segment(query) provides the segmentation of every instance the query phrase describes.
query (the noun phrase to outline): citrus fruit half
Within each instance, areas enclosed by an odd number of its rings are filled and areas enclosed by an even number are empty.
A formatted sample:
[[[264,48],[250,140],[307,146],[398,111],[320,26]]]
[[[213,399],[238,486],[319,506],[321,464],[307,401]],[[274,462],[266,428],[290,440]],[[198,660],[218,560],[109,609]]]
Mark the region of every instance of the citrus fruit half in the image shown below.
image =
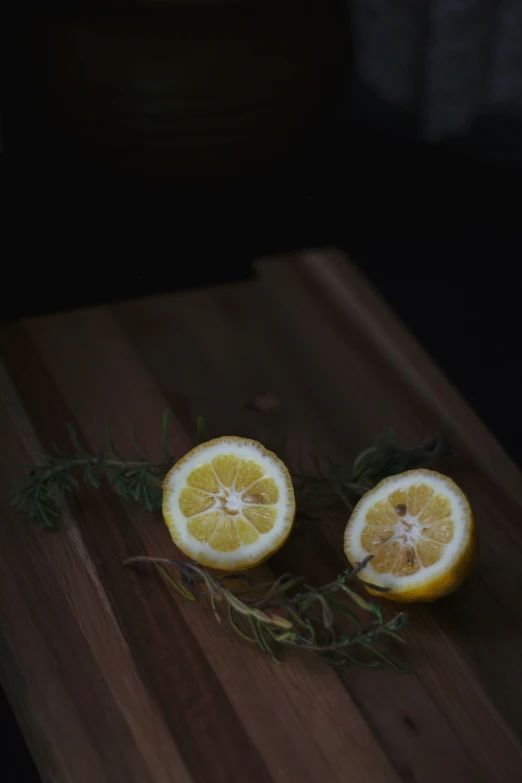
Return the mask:
[[[386,593],[378,593],[367,588],[370,592],[395,601],[433,601],[455,590],[473,568],[478,552],[478,538],[474,519],[468,500],[460,488],[449,478],[431,470],[419,469],[405,472],[385,479],[363,496],[354,509],[346,528],[344,540],[345,555],[353,566],[369,555],[373,556],[361,573],[362,580],[389,589]]]
[[[295,513],[295,496],[289,472],[282,461],[256,441],[232,436],[225,436],[202,444],[194,448],[171,468],[163,483],[163,515],[175,543],[184,553],[197,562],[213,568],[232,571],[249,568],[265,560],[282,546],[291,531]]]

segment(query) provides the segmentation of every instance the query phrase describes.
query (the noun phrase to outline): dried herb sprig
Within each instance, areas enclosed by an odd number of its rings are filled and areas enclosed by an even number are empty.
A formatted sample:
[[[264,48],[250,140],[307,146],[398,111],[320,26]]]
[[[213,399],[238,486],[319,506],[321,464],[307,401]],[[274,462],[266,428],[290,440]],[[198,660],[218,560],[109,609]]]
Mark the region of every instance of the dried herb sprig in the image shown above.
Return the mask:
[[[188,600],[195,600],[201,593],[207,596],[219,624],[232,630],[243,639],[257,646],[271,661],[280,663],[279,653],[284,649],[295,648],[304,650],[335,666],[355,664],[366,667],[388,667],[400,672],[407,670],[385,652],[381,643],[386,636],[404,641],[398,634],[408,620],[404,611],[385,620],[378,605],[363,598],[348,586],[372,557],[367,557],[353,569],[349,568],[334,581],[320,587],[312,587],[305,578],[284,574],[273,582],[254,585],[249,578],[238,574],[216,576],[196,563],[173,559],[138,556],[124,560],[123,566],[152,563],[175,590]],[[247,581],[247,586],[239,591],[232,591],[225,585],[231,578]],[[360,614],[370,615],[365,623]],[[361,611],[359,615],[354,611],[355,606]],[[172,575],[172,568],[177,572],[177,576]]]

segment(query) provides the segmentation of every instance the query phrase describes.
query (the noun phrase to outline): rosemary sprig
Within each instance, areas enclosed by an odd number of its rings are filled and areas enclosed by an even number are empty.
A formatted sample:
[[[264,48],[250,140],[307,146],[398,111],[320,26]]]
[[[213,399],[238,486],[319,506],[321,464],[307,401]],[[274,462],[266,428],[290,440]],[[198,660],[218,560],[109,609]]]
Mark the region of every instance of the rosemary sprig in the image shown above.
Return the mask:
[[[431,438],[419,447],[402,448],[395,442],[393,430],[389,430],[379,437],[375,445],[370,447],[359,454],[351,467],[334,461],[328,457],[320,458],[312,454],[313,471],[303,469],[301,454],[298,459],[298,469],[292,472],[295,487],[297,508],[300,514],[307,517],[322,519],[326,513],[335,507],[342,506],[350,512],[360,498],[384,478],[411,469],[421,467],[449,452],[451,448],[444,439]]]
[[[336,666],[355,664],[367,667],[389,667],[400,673],[407,670],[384,650],[381,644],[386,636],[404,642],[398,634],[408,620],[404,611],[384,620],[380,607],[373,602],[366,600],[348,586],[365,566],[371,555],[352,569],[348,569],[334,581],[321,587],[312,587],[305,578],[284,574],[273,582],[265,584],[254,584],[244,575],[215,575],[196,563],[174,559],[137,556],[125,560],[123,566],[152,563],[160,570],[170,585],[186,598],[193,600],[203,593],[208,597],[218,624],[229,628],[243,639],[255,645],[273,662],[281,663],[279,656],[283,649],[296,648],[304,650]],[[232,578],[248,581],[247,587],[233,593],[225,584]],[[353,610],[354,604],[369,618],[365,622]],[[176,577],[171,572],[172,568],[178,573]]]
[[[31,466],[26,479],[14,488],[13,507],[25,511],[44,527],[53,527],[58,514],[58,505],[68,494],[79,489],[78,476],[90,489],[98,489],[106,477],[115,492],[126,500],[138,503],[149,513],[161,507],[161,490],[163,478],[176,460],[170,455],[168,447],[169,414],[166,410],[162,422],[162,438],[166,461],[155,464],[143,454],[133,431],[133,437],[136,453],[129,458],[121,456],[115,448],[109,422],[105,425],[106,450],[96,454],[90,453],[81,445],[73,427],[68,424],[68,430],[73,450],[67,454],[52,443],[52,453],[36,453],[45,458],[46,464]]]

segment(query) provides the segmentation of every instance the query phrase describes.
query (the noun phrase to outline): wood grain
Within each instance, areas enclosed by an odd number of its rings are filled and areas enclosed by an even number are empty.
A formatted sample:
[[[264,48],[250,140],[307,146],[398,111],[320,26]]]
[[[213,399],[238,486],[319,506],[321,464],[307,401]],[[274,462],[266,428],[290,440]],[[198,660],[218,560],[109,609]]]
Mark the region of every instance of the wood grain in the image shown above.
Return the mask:
[[[519,472],[478,418],[348,261],[332,250],[261,262],[253,282],[27,320],[3,328],[0,371],[0,556],[1,678],[44,780],[106,783],[197,783],[205,781],[350,781],[359,782],[520,781],[522,766],[522,723],[520,570],[522,485]],[[361,670],[333,671],[321,663],[290,654],[282,667],[269,664],[255,649],[220,631],[206,602],[184,603],[155,575],[121,569],[122,558],[136,554],[177,554],[164,525],[107,492],[82,491],[64,507],[61,529],[49,534],[24,520],[10,508],[9,491],[34,449],[66,444],[68,420],[91,448],[97,447],[104,417],[109,415],[120,450],[130,448],[131,424],[135,419],[142,447],[159,458],[160,416],[167,405],[173,411],[172,450],[181,456],[193,443],[195,416],[203,413],[211,433],[253,436],[270,443],[285,434],[292,449],[298,442],[349,460],[392,423],[400,441],[412,445],[430,434],[445,434],[458,454],[447,467],[470,497],[481,529],[481,565],[458,593],[432,606],[413,607],[409,632],[411,675]],[[344,568],[341,520],[325,526],[310,523],[272,559],[265,573],[299,572],[320,583]],[[264,413],[247,404],[254,396],[274,393],[281,405]]]

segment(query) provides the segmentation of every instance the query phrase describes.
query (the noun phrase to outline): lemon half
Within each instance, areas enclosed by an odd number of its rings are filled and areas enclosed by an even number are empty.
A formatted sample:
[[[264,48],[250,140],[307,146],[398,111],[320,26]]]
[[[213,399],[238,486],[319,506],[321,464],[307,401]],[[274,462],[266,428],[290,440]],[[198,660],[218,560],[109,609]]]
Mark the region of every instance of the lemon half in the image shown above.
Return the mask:
[[[388,592],[378,594],[395,601],[433,601],[455,590],[474,566],[478,553],[478,539],[474,517],[465,494],[451,479],[436,472],[424,469],[416,469],[385,479],[363,496],[354,509],[345,531],[344,544],[345,553],[352,566],[369,555],[373,555],[360,578],[377,586],[388,588]]]
[[[224,436],[197,446],[171,468],[163,483],[163,515],[175,544],[189,557],[206,566],[229,571],[247,569],[262,562],[282,546],[291,531],[295,514],[295,497],[290,474],[282,461],[256,441],[232,436]]]

